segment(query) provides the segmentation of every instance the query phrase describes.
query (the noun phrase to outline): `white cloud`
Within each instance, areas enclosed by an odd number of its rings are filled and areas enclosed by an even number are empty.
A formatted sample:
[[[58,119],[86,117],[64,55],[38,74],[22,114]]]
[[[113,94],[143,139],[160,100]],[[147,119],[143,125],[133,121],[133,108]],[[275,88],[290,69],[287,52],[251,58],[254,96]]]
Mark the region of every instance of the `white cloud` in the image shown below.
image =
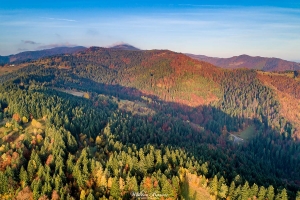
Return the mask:
[[[76,20],[70,19],[54,18],[46,17],[42,17],[40,18],[51,20],[61,21],[74,22],[78,22]]]
[[[75,44],[71,44],[68,42],[64,42],[66,43],[56,43],[44,45],[42,45],[36,48],[39,49],[48,49],[58,47],[70,47],[79,46]]]

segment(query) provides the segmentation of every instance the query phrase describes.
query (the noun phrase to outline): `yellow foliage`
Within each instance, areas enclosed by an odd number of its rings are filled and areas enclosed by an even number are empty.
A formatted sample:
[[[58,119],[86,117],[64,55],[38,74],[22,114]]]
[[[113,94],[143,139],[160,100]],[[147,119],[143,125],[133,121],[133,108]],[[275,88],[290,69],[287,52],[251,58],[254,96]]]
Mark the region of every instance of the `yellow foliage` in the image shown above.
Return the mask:
[[[45,132],[41,129],[38,129],[37,132],[39,134],[41,134]]]
[[[85,92],[83,95],[84,98],[89,99],[90,97],[89,93]]]
[[[85,200],[86,193],[85,190],[82,190],[80,194],[80,200]]]
[[[180,167],[179,172],[178,171],[180,180],[182,183],[185,179],[186,173],[186,169],[182,167]]]
[[[112,180],[114,180],[110,177],[108,178],[107,187],[110,188],[111,188],[112,184]]]
[[[100,182],[100,186],[104,186],[106,188],[108,185],[107,179],[105,175],[102,175]],[[109,183],[111,184],[111,182]],[[110,186],[111,186],[112,185],[110,185]]]
[[[16,145],[16,144],[12,142],[8,143],[10,144],[10,149],[15,149]]]
[[[10,200],[14,197],[13,196],[12,194],[5,193],[7,194],[0,194],[0,199],[5,200]]]
[[[25,125],[25,123],[28,123],[28,119],[24,116],[22,117],[22,121]]]
[[[119,186],[121,191],[123,191],[125,187],[125,183],[124,178],[123,180],[120,176],[119,181]]]
[[[6,154],[4,154],[0,157],[4,160],[2,161],[6,161],[7,159],[7,158]]]
[[[8,122],[6,122],[5,127],[8,128],[12,127],[12,124]]]
[[[36,120],[34,118],[31,123],[32,126],[37,128],[41,128],[42,126],[42,124]]]
[[[99,145],[101,144],[102,140],[100,136],[97,136],[96,139],[96,144]]]
[[[1,148],[0,146],[0,152],[4,152],[5,150],[5,145],[2,144]]]
[[[99,169],[95,172],[96,184],[99,188],[101,185],[101,179],[103,172],[102,168]]]

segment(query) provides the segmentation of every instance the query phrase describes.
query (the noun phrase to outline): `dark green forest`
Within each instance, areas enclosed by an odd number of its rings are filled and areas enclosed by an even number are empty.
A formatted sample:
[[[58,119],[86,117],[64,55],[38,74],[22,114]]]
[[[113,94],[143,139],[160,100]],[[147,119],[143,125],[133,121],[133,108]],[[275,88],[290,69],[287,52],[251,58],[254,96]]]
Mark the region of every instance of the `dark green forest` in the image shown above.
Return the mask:
[[[134,51],[108,50],[96,47],[72,55],[54,56],[28,63],[26,67],[0,77],[0,177],[1,181],[0,194],[3,199],[20,199],[26,196],[31,199],[138,199],[139,195],[155,194],[157,199],[200,199],[193,194],[192,174],[196,177],[198,187],[207,192],[210,199],[300,199],[300,144],[296,136],[299,124],[288,120],[282,112],[282,103],[274,89],[266,85],[258,78],[257,71],[244,69],[232,70],[219,69],[207,63],[195,61],[183,55],[167,51]],[[73,92],[82,93],[82,97],[69,94]]]

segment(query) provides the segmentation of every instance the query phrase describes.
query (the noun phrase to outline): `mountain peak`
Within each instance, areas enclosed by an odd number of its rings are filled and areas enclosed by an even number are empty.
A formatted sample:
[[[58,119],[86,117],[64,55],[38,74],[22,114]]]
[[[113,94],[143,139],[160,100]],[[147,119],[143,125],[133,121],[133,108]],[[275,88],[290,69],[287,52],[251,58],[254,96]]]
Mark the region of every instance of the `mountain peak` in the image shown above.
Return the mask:
[[[129,50],[141,50],[129,44],[123,43],[121,44],[119,44],[108,47],[112,49]]]

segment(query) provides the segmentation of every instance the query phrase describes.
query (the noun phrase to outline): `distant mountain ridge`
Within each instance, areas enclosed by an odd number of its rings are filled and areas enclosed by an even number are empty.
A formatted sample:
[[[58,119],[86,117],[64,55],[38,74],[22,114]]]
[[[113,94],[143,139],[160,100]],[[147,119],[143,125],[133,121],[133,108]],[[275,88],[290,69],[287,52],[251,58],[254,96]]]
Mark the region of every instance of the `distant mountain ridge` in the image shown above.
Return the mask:
[[[187,55],[192,58],[195,59],[203,61],[208,62],[219,67],[230,69],[244,68],[261,70],[268,71],[277,71],[296,70],[300,70],[300,63],[285,60],[277,58],[270,58],[262,57],[258,56],[254,57],[248,55],[244,55],[236,56],[228,58],[224,58],[210,57],[202,55],[186,54]]]
[[[30,60],[34,60],[49,56],[51,56],[61,54],[69,54],[81,51],[86,49],[86,47],[80,46],[76,46],[74,47],[58,47],[50,49],[47,49],[35,51],[27,51],[19,53],[14,55],[4,56],[0,56],[0,65],[12,63],[15,63]]]
[[[87,49],[86,47],[82,46],[77,46],[73,47],[57,47],[50,49],[46,49],[34,51],[27,51],[16,54],[5,56],[0,56],[0,65],[10,64],[22,62],[31,60],[35,60],[46,57],[55,55],[64,54],[70,54],[79,52]],[[128,44],[118,44],[120,45],[115,45],[107,48],[111,49],[124,50],[130,50],[139,51],[140,49]]]

